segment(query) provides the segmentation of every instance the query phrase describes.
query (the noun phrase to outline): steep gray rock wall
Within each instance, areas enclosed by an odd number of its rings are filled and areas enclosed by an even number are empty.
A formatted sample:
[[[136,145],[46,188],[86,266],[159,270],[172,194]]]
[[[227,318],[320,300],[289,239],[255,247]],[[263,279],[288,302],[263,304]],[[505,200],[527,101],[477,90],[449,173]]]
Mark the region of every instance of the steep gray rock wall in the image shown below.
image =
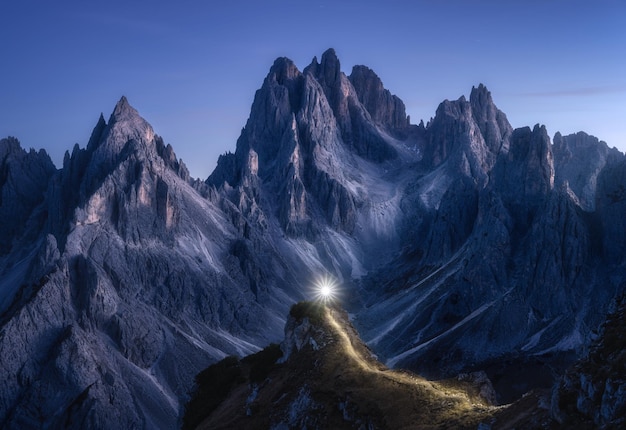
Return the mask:
[[[559,185],[566,182],[579,199],[580,204],[583,209],[590,212],[595,210],[597,182],[598,176],[605,166],[613,164],[623,159],[623,155],[614,148],[610,149],[607,144],[583,132],[564,136],[557,132],[554,137],[554,144],[553,148],[555,167],[555,183]]]
[[[599,231],[595,232],[601,239],[601,243],[603,254],[607,261],[613,264],[618,265],[624,262],[626,245],[626,236],[623,232],[626,227],[626,222],[623,215],[626,208],[626,162],[623,161],[607,167],[599,174],[596,195],[596,213],[600,220]]]
[[[537,125],[532,130],[528,127],[517,129],[512,133],[509,152],[502,155],[500,161],[494,170],[494,185],[502,196],[503,201],[510,213],[515,219],[517,229],[525,230],[531,223],[538,209],[541,208],[554,186],[554,168],[550,142],[546,129]]]
[[[94,137],[85,150],[75,148],[73,156],[66,157],[64,170],[54,177],[45,207],[50,207],[48,238],[30,260],[29,269],[22,274],[7,268],[2,281],[22,283],[16,298],[4,316],[0,344],[3,356],[0,388],[2,403],[0,421],[5,428],[41,426],[76,428],[92,427],[167,428],[175,427],[181,401],[186,398],[193,376],[211,361],[233,353],[244,355],[279,337],[282,323],[276,312],[288,309],[292,294],[272,285],[297,285],[279,256],[266,254],[267,263],[255,260],[247,242],[239,240],[236,228],[219,208],[200,196],[189,183],[186,171],[147,123],[122,98],[107,125],[101,120],[94,130]],[[256,244],[259,253],[272,252],[268,244]]]
[[[301,73],[289,59],[280,58],[273,64],[261,88],[256,94],[250,117],[239,139],[235,154],[220,157],[217,168],[207,180],[209,185],[230,190],[230,200],[237,205],[244,201],[259,208],[266,214],[277,214],[282,228],[289,236],[314,238],[328,224],[335,229],[351,233],[355,229],[357,217],[356,207],[360,205],[361,198],[352,185],[358,169],[355,155],[378,163],[396,156],[397,151],[384,133],[404,132],[408,126],[406,122],[401,126],[383,119],[404,114],[404,107],[392,98],[390,105],[377,111],[380,121],[375,124],[359,98],[349,79],[341,72],[339,62],[333,50],[325,51],[320,64],[316,59]],[[388,94],[379,81],[373,93]]]
[[[375,123],[381,125],[393,133],[400,136],[406,136],[410,123],[410,121],[406,114],[404,103],[397,97],[384,88],[383,83],[375,72],[365,66],[354,66],[350,75],[349,79],[355,90],[359,99]]]
[[[410,216],[419,226],[412,226],[410,240],[396,260],[363,281],[372,297],[357,319],[372,347],[393,366],[410,367],[433,377],[446,377],[468,368],[487,368],[499,380],[506,370],[493,370],[490,363],[508,357],[511,363],[522,363],[531,357],[552,357],[552,366],[564,366],[571,352],[580,350],[591,336],[610,300],[620,288],[621,271],[608,281],[606,263],[600,255],[621,256],[622,225],[608,220],[619,212],[615,199],[606,198],[592,217],[584,211],[576,195],[564,182],[555,187],[555,169],[550,140],[544,127],[524,128],[502,133],[496,119],[488,126],[478,127],[473,104],[461,99],[455,102],[444,102],[426,131],[431,137],[425,150],[435,170],[418,181],[429,181],[413,190],[420,198],[407,197],[407,201],[426,202],[424,191],[445,184],[438,204],[431,216],[421,210]],[[621,167],[603,169],[597,190],[613,189],[603,195],[619,195]],[[607,225],[615,239],[603,253],[599,251],[602,225]],[[499,385],[505,398],[511,398],[511,387]],[[528,381],[515,381],[518,387],[530,388]],[[495,108],[482,105],[483,112],[496,112]],[[474,90],[474,100],[480,99],[480,94]],[[395,272],[395,277],[386,277],[387,272]],[[603,220],[597,219],[603,213],[607,214]]]
[[[43,149],[38,152],[32,149],[28,153],[22,148],[18,140],[14,138],[0,139],[0,220],[0,257],[7,255],[13,247],[13,243],[21,237],[25,230],[27,221],[35,209],[43,200],[50,178],[57,171],[47,153]]]
[[[622,155],[587,137],[572,141],[557,135],[553,146],[544,127],[513,129],[483,84],[472,89],[469,100],[444,101],[428,126],[408,124],[403,104],[383,87],[379,78],[366,67],[355,67],[350,79],[343,74],[335,52],[330,49],[301,72],[285,57],[276,60],[255,97],[250,116],[233,152],[223,155],[207,181],[192,180],[184,164],[123,97],[107,122],[101,115],[85,148],[75,146],[56,173],[45,154],[12,150],[2,163],[2,210],[18,211],[20,232],[0,235],[11,251],[0,258],[0,351],[3,358],[0,368],[0,425],[8,428],[33,427],[173,427],[197,370],[228,354],[243,355],[281,338],[285,312],[292,302],[313,295],[312,286],[322,276],[332,276],[342,288],[341,298],[376,353],[391,365],[408,366],[435,376],[449,376],[462,371],[564,356],[585,347],[613,297],[623,289],[625,167]],[[531,379],[523,375],[509,385],[531,388]],[[32,198],[19,207],[15,196],[26,190]]]
[[[598,338],[593,343],[587,356],[580,360],[562,377],[553,389],[552,404],[552,415],[563,427],[617,429],[626,425],[626,382],[623,369],[626,352],[626,336],[624,335],[626,326],[626,301],[622,296],[603,324]]]
[[[508,150],[508,140],[513,130],[505,114],[497,108],[493,101],[491,94],[487,89],[485,85],[481,84],[477,87],[472,87],[469,101],[472,111],[472,115],[482,134],[483,138],[491,153],[495,155]],[[488,164],[493,164],[494,159]]]

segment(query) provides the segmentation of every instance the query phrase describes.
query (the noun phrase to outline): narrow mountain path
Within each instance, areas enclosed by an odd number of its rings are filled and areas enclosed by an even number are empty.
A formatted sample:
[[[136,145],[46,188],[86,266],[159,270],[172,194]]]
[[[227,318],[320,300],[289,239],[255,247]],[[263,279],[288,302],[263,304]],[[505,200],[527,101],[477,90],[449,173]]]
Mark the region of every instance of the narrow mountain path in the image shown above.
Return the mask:
[[[346,327],[338,320],[336,311],[329,307],[326,307],[326,318],[328,322],[337,335],[340,345],[347,355],[358,367],[367,372],[392,381],[399,384],[405,385],[422,392],[426,391],[442,399],[446,398],[450,400],[454,399],[457,408],[468,411],[472,410],[477,413],[481,414],[488,414],[502,407],[490,406],[485,404],[473,402],[464,390],[444,386],[436,382],[429,381],[418,376],[410,373],[386,368],[378,363],[371,357],[364,356],[353,344],[350,337],[346,331]]]
[[[389,379],[401,384],[405,384],[414,386],[418,385],[423,388],[430,390],[436,390],[432,383],[414,376],[401,372],[379,367],[373,359],[365,356],[354,347],[351,340],[342,324],[337,320],[336,313],[333,309],[327,307],[327,319],[339,337],[339,341],[347,355],[354,360],[357,365],[365,371],[377,374],[387,379]]]
[[[389,369],[382,369],[376,365],[375,361],[369,357],[364,357],[362,353],[358,351],[354,346],[344,327],[339,322],[336,317],[334,309],[327,308],[327,319],[339,337],[339,341],[347,355],[354,360],[359,367],[368,372],[375,373],[386,378],[402,384],[413,385],[418,385],[424,388],[432,390],[438,390],[431,382],[409,374]],[[468,398],[459,391],[458,396]]]
[[[328,307],[326,309],[327,319],[339,337],[340,344],[342,345],[344,350],[356,363],[360,367],[364,370],[372,372],[379,372],[379,369],[374,366],[371,362],[363,357],[354,347],[344,328],[340,325],[335,316],[335,311]]]

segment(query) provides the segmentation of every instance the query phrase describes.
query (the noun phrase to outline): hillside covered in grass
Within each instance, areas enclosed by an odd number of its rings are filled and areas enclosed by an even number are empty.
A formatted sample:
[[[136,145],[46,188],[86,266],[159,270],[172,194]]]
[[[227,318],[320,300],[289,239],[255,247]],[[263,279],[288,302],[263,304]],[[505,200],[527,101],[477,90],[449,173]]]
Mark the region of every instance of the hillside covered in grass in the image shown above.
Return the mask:
[[[528,405],[520,409],[492,405],[496,395],[484,373],[466,374],[444,381],[429,381],[410,372],[390,369],[380,363],[358,336],[344,311],[320,303],[302,302],[293,306],[285,330],[285,338],[281,345],[272,345],[260,352],[241,359],[229,357],[199,373],[193,399],[188,403],[184,423],[185,429],[266,429],[270,428],[349,429],[399,429],[434,428],[477,429],[481,424],[486,428],[510,428],[505,421],[538,425],[548,416],[545,410],[537,416],[527,413],[528,408],[537,411],[535,396],[524,400]]]

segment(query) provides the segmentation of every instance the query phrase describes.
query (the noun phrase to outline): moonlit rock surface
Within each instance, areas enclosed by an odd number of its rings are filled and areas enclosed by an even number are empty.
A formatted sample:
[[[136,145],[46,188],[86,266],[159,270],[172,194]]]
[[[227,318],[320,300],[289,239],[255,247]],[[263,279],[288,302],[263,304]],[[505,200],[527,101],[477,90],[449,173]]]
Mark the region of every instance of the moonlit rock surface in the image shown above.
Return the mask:
[[[595,210],[597,183],[598,176],[605,166],[610,165],[623,159],[623,154],[614,148],[610,149],[605,142],[599,141],[596,137],[590,136],[583,132],[565,136],[557,132],[554,137],[554,145],[553,150],[557,174],[555,179],[557,183],[567,182],[569,186],[579,199],[582,208],[591,212]]]
[[[282,338],[285,314],[293,302],[308,298],[318,277],[329,273],[339,282],[341,303],[354,315],[354,323],[377,355],[392,366],[406,366],[430,376],[445,377],[500,362],[575,355],[587,345],[613,297],[624,289],[626,173],[623,155],[591,137],[550,139],[544,127],[513,129],[483,84],[473,88],[469,97],[443,102],[427,125],[409,125],[402,102],[387,91],[373,71],[357,65],[349,78],[342,71],[335,51],[329,50],[301,71],[287,58],[276,59],[256,96],[234,152],[223,155],[207,181],[194,180],[174,151],[123,97],[107,121],[101,115],[85,148],[75,145],[57,172],[43,151],[26,153],[10,138],[0,144],[0,211],[13,221],[2,224],[0,263],[0,427],[174,427],[197,372],[227,354],[246,355]]]

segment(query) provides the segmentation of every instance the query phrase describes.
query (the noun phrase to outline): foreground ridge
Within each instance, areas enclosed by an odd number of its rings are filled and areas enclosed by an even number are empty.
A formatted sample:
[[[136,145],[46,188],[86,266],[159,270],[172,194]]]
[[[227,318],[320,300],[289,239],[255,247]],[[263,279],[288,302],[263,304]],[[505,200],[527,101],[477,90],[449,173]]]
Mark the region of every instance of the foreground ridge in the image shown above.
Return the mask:
[[[198,375],[196,396],[203,392],[222,393],[202,419],[191,420],[191,416],[200,417],[204,405],[197,396],[188,406],[184,428],[245,428],[250,429],[273,428],[385,428],[476,428],[480,422],[493,420],[495,414],[502,408],[491,406],[487,397],[493,397],[490,381],[480,374],[465,375],[457,379],[438,382],[428,381],[410,372],[391,370],[376,360],[349,322],[344,311],[318,303],[302,302],[292,308],[285,330],[285,338],[278,352],[275,345],[259,353],[240,360],[229,358]],[[216,369],[227,367],[233,376],[224,382]],[[274,364],[269,363],[261,357],[275,350]],[[263,361],[265,370],[262,377],[258,378],[258,367]]]

